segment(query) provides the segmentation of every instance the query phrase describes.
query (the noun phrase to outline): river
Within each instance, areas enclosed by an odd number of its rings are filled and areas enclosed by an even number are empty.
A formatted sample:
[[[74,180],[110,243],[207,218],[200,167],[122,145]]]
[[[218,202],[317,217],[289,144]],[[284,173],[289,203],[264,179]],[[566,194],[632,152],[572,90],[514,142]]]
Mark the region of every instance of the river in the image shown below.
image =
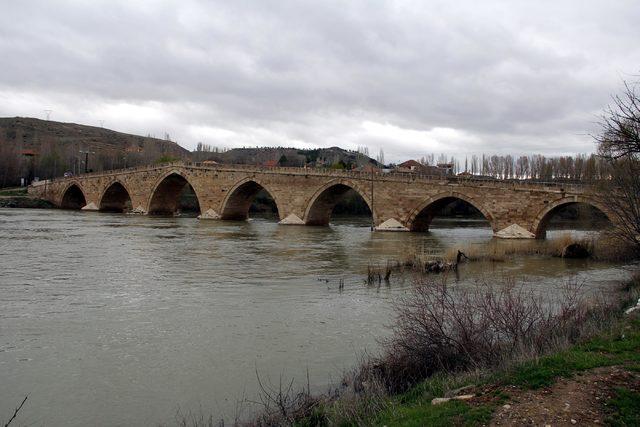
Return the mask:
[[[0,209],[0,421],[8,418],[17,404],[28,394],[18,425],[74,426],[93,425],[172,425],[177,411],[210,414],[232,420],[241,400],[256,400],[258,372],[263,382],[275,384],[295,378],[299,385],[309,382],[316,392],[337,381],[344,370],[353,367],[365,351],[375,353],[392,317],[391,300],[411,287],[411,279],[392,279],[391,283],[367,287],[364,280],[368,264],[380,265],[407,252],[441,252],[450,247],[471,243],[485,244],[491,240],[491,229],[475,221],[436,221],[430,233],[370,233],[368,219],[336,220],[331,227],[279,226],[271,219],[256,219],[245,222],[198,221],[194,218],[163,218],[50,210]],[[625,267],[589,261],[526,257],[504,263],[466,265],[457,280],[470,285],[485,275],[526,277],[526,284],[551,292],[568,279],[584,281],[591,292],[604,290],[628,274]]]

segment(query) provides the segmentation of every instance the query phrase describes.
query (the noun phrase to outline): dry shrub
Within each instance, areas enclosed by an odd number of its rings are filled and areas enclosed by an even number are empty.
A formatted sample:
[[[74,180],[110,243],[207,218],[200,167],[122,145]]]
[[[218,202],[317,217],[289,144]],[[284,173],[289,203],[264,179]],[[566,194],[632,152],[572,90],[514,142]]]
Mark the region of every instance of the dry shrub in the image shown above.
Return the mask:
[[[384,342],[384,354],[379,360],[371,362],[361,374],[365,378],[373,376],[379,378],[389,392],[397,393],[438,372],[457,372],[502,366],[518,358],[527,357],[543,354],[564,344],[574,342],[588,332],[591,319],[602,315],[601,311],[590,305],[580,296],[580,288],[574,285],[568,286],[555,302],[545,301],[530,290],[515,286],[513,282],[500,286],[483,285],[472,289],[458,289],[447,286],[446,282],[425,281],[417,285],[411,292],[396,303],[396,317],[391,338]]]

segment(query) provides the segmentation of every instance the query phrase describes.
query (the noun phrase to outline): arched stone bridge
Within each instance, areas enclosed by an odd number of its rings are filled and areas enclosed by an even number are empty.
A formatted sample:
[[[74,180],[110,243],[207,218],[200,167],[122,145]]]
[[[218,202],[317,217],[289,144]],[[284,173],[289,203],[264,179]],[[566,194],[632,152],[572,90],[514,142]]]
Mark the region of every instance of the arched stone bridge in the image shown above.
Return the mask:
[[[192,186],[199,204],[202,219],[242,220],[247,218],[250,205],[259,191],[266,190],[276,203],[281,224],[327,225],[334,206],[348,190],[353,189],[364,199],[372,213],[377,230],[426,231],[432,219],[442,207],[456,199],[464,200],[482,212],[498,237],[516,234],[520,237],[544,237],[547,222],[553,211],[565,205],[579,202],[593,205],[612,218],[606,207],[599,204],[586,186],[478,179],[457,177],[432,177],[393,173],[388,174],[296,168],[264,168],[235,165],[205,165],[194,163],[180,163],[87,174],[75,177],[39,182],[29,187],[30,194],[47,199],[59,207],[91,210],[122,211],[129,202],[134,212],[145,214],[171,214],[177,212],[180,193],[187,184]]]

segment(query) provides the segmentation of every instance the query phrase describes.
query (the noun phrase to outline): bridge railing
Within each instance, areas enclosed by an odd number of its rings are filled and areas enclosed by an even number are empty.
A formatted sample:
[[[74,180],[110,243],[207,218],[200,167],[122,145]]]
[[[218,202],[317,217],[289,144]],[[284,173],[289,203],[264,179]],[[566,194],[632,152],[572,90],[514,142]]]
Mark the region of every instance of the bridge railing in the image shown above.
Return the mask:
[[[151,171],[161,169],[169,169],[173,167],[183,167],[207,170],[234,171],[248,171],[260,173],[268,172],[301,175],[330,176],[364,180],[376,179],[397,180],[406,182],[419,181],[436,181],[454,183],[472,183],[478,185],[491,184],[536,187],[547,187],[558,188],[571,192],[579,192],[594,184],[593,182],[573,181],[542,181],[530,179],[505,179],[468,175],[463,176],[449,175],[425,174],[392,170],[388,172],[378,171],[366,171],[344,170],[325,168],[286,167],[282,166],[262,166],[235,164],[207,164],[200,162],[176,162],[156,165],[146,165],[114,170],[85,173],[68,178],[60,177],[31,184],[37,186],[49,183],[77,178],[84,178],[133,173],[143,171]]]

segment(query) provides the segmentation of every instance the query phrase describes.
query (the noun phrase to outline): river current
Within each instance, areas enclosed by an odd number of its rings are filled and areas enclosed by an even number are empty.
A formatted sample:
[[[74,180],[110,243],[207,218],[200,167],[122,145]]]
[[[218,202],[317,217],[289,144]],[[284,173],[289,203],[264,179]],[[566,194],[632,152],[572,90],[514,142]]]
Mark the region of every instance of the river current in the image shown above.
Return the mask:
[[[391,301],[413,285],[410,277],[372,286],[365,284],[367,265],[382,265],[407,253],[440,253],[448,248],[470,243],[485,244],[491,240],[491,229],[475,221],[436,221],[430,233],[370,233],[368,219],[335,220],[331,227],[280,226],[269,218],[238,222],[199,221],[194,218],[161,218],[52,210],[0,209],[0,420],[8,419],[25,395],[29,395],[16,424],[57,426],[173,424],[177,410],[232,420],[242,406],[250,414],[252,404],[238,405],[238,400],[257,400],[257,372],[263,383],[276,385],[293,380],[306,386],[308,374],[312,390],[320,391],[339,380],[343,371],[354,366],[364,352],[375,353],[392,319]],[[590,291],[605,291],[629,274],[624,266],[585,261],[527,257],[502,263],[465,265],[454,281],[471,286],[483,277],[514,276],[545,292],[552,292],[567,280],[583,281]]]

